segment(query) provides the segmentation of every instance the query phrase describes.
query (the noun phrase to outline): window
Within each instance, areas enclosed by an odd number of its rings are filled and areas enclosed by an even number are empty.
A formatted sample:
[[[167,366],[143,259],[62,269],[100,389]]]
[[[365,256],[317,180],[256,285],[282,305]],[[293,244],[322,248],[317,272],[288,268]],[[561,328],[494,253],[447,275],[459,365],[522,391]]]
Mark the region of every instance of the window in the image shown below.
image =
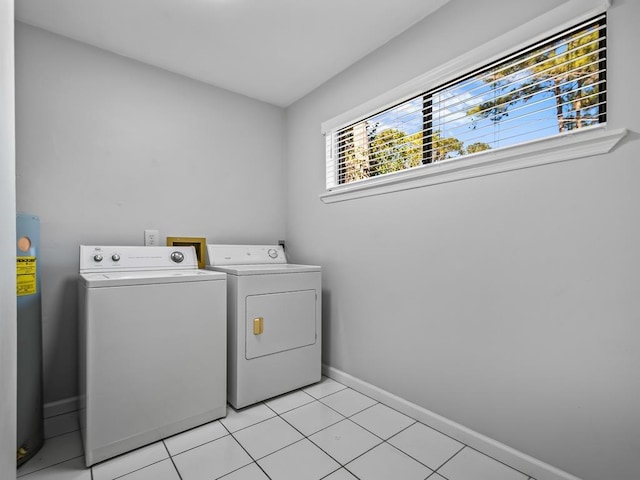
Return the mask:
[[[466,158],[468,163],[485,157],[480,153],[520,145],[606,124],[606,14],[602,14],[465,75],[423,91],[393,106],[327,132],[327,190],[349,185],[369,184],[389,177],[397,178],[398,173],[416,169],[426,172],[436,164]]]

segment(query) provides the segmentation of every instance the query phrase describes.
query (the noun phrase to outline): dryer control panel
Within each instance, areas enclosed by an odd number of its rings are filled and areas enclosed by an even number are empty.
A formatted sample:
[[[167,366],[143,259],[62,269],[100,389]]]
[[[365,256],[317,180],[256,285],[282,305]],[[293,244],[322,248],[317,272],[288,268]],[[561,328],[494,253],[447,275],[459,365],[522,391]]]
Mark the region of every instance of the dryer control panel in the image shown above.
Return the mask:
[[[208,261],[208,266],[239,265],[281,264],[287,264],[287,259],[282,245],[233,245],[211,244],[207,245]]]

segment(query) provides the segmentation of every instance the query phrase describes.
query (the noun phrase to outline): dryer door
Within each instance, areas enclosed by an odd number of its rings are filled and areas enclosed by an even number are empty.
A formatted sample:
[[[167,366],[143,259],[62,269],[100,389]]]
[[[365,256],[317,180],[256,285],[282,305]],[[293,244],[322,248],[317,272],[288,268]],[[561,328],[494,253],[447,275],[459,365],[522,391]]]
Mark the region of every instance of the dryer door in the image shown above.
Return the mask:
[[[316,340],[316,290],[303,290],[298,291],[246,296],[246,347],[245,354],[247,360],[314,344]]]

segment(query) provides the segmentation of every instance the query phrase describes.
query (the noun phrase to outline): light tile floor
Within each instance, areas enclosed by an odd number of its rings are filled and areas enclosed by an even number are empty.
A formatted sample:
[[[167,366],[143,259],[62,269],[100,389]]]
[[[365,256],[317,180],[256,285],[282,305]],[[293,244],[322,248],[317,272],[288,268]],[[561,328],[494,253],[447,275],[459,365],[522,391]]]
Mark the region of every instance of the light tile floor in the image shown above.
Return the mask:
[[[429,427],[329,378],[324,377],[320,383],[237,411],[229,407],[226,417],[93,466],[85,468],[76,412],[45,419],[45,444],[39,453],[16,471],[20,480],[270,480],[426,480],[534,480],[528,476]]]

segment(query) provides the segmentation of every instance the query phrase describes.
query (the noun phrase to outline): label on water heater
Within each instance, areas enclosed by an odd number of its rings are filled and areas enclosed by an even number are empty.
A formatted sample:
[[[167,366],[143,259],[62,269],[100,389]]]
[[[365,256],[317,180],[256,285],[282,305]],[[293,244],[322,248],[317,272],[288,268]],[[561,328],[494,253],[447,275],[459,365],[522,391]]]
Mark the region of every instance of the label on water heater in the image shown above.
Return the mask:
[[[37,286],[36,277],[37,261],[35,256],[20,256],[16,258],[16,271],[17,275],[16,280],[17,296],[33,295],[33,294],[37,293]]]

